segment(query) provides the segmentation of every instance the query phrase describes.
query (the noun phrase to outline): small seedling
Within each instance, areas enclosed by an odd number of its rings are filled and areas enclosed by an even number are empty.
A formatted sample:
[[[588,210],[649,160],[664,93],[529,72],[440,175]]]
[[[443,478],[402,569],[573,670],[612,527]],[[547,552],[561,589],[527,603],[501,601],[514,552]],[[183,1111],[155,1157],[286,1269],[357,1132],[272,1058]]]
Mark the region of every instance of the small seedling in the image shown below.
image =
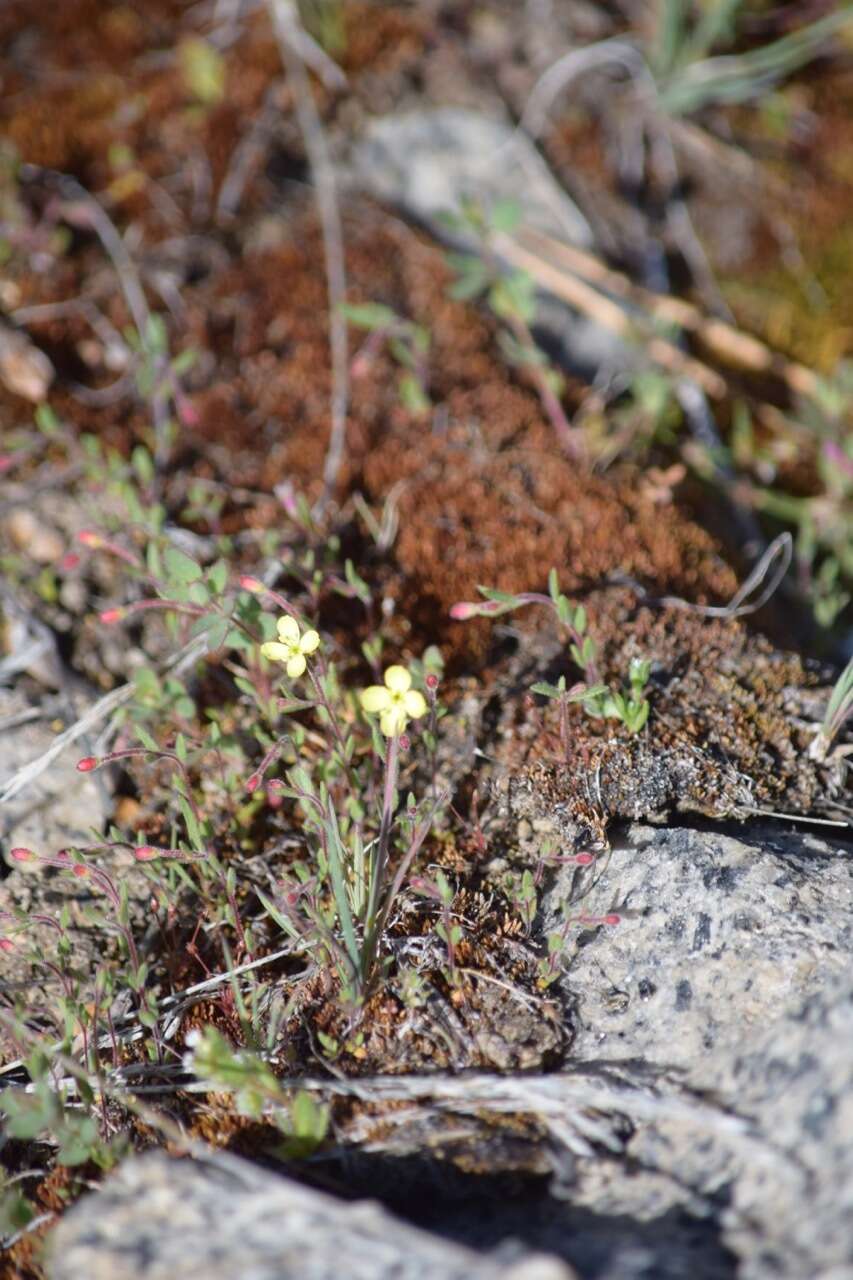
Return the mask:
[[[446,259],[456,278],[450,288],[450,296],[460,301],[484,296],[491,311],[501,324],[499,339],[502,350],[510,364],[523,369],[529,374],[545,412],[566,452],[576,457],[581,451],[580,435],[570,424],[562,405],[563,379],[534,338],[532,330],[536,315],[536,289],[534,280],[524,271],[508,268],[492,246],[492,236],[512,232],[520,222],[521,208],[515,200],[498,201],[487,213],[474,201],[464,201],[458,213],[444,215],[443,220],[450,233],[475,241],[477,253],[447,253]]]
[[[532,691],[561,703],[561,730],[564,750],[568,750],[566,710],[571,703],[580,702],[589,716],[620,720],[631,733],[638,733],[646,725],[650,708],[644,694],[650,675],[650,662],[640,659],[633,659],[629,667],[627,687],[615,691],[600,680],[596,643],[588,633],[586,609],[581,605],[574,605],[559,589],[557,571],[552,569],[548,579],[549,594],[530,592],[511,594],[484,587],[477,587],[486,602],[461,602],[450,609],[451,617],[461,621],[480,616],[492,618],[530,604],[543,604],[552,608],[568,640],[569,655],[584,675],[584,681],[567,689],[565,677],[561,677],[557,685],[540,682],[532,686]]]
[[[430,333],[422,326],[398,316],[390,307],[379,303],[343,304],[340,309],[346,318],[354,327],[368,331],[370,336],[354,358],[351,367],[351,377],[355,379],[365,375],[382,350],[386,346],[401,369],[398,386],[401,403],[413,414],[422,415],[430,410],[428,357],[430,345]]]
[[[833,742],[840,732],[845,722],[853,713],[853,659],[851,659],[839,677],[833,689],[822,724],[809,749],[810,758],[818,762],[826,761]],[[851,747],[839,748],[841,753],[850,753]]]

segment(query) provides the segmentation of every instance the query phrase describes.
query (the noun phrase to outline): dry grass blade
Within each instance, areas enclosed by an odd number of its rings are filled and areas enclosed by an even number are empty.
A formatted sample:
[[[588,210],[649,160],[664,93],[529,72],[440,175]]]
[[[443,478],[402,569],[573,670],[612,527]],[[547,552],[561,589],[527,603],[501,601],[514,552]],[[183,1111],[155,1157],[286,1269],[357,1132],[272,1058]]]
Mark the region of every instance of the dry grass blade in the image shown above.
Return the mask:
[[[501,233],[493,236],[492,241],[496,252],[512,265],[528,273],[540,287],[596,321],[629,343],[638,337],[638,325],[623,307],[577,276],[552,265],[510,236]],[[680,351],[677,346],[663,338],[651,337],[644,344],[644,350],[652,361],[671,372],[692,379],[703,391],[714,399],[723,399],[727,390],[726,380],[706,365]]]
[[[706,316],[698,307],[681,299],[655,294],[635,284],[625,275],[609,268],[593,255],[563,243],[533,229],[524,228],[516,236],[527,248],[576,276],[647,311],[651,317],[695,334],[716,358],[753,373],[777,375],[795,394],[813,396],[817,386],[817,376],[805,366],[785,359],[756,338],[719,319]]]

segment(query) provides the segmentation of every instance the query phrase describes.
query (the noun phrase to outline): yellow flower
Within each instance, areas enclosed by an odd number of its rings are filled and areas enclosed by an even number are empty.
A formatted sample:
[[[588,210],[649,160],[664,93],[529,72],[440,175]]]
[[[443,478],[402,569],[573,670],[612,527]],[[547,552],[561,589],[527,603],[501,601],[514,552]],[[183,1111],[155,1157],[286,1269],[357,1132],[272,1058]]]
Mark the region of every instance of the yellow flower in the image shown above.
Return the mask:
[[[386,737],[396,737],[404,732],[409,720],[419,718],[427,712],[427,703],[420,693],[411,689],[412,679],[408,670],[401,666],[395,665],[385,669],[384,684],[371,686],[361,692],[360,697],[361,705],[366,712],[380,714],[380,730]]]
[[[320,644],[320,636],[316,630],[310,629],[301,634],[297,621],[291,615],[284,615],[277,620],[278,641],[270,641],[261,645],[261,652],[264,657],[285,663],[287,675],[291,678],[297,678],[305,672],[307,664],[306,656],[316,651]]]

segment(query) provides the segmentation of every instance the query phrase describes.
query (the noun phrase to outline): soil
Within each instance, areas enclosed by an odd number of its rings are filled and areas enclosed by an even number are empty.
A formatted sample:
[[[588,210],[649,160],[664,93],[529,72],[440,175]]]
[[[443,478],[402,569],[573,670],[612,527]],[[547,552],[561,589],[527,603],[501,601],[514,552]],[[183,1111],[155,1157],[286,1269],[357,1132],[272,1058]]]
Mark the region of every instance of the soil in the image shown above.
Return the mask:
[[[343,1076],[482,1070],[500,1073],[547,1072],[572,1054],[572,1013],[540,989],[541,942],[513,896],[527,856],[515,837],[518,818],[552,824],[564,856],[605,851],[620,820],[749,820],[768,813],[842,821],[849,812],[844,758],[815,763],[808,753],[844,648],[846,614],[817,638],[801,593],[782,596],[753,618],[724,615],[758,549],[738,546],[725,496],[686,472],[677,446],[663,438],[600,465],[564,454],[529,373],[505,359],[499,320],[482,304],[449,296],[452,272],[434,231],[352,190],[341,196],[348,301],[380,303],[429,332],[425,415],[402,402],[399,361],[386,344],[358,361],[364,335],[351,330],[345,459],[310,553],[332,536],[381,603],[387,654],[408,662],[435,644],[446,663],[441,698],[450,711],[439,748],[439,782],[451,792],[450,816],[423,856],[453,876],[465,934],[457,959],[466,976],[457,989],[447,982],[431,916],[411,905],[392,929],[392,948],[422,948],[431,993],[415,1010],[390,980],[363,1010],[361,1042],[334,1064]],[[70,722],[64,692],[110,692],[138,667],[167,653],[172,639],[147,620],[116,641],[95,613],[122,596],[121,568],[104,556],[68,563],[101,500],[79,445],[89,435],[124,459],[154,443],[150,411],[117,340],[134,319],[113,267],[80,204],[80,191],[94,195],[123,234],[149,306],[165,317],[171,353],[192,352],[158,500],[202,559],[216,536],[230,536],[236,572],[258,574],[293,493],[321,498],[332,389],[323,240],[293,98],[263,7],[218,22],[225,90],[205,102],[187,79],[185,52],[211,22],[190,0],[152,0],[144,5],[8,0],[0,17],[0,233],[7,252],[0,292],[3,313],[53,365],[49,395],[26,396],[0,375],[5,495],[0,502],[0,548],[16,606],[51,633],[59,677],[28,667],[19,678],[26,701]],[[778,140],[770,117],[722,107],[672,126],[692,220],[736,323],[825,375],[851,349],[849,219],[853,187],[850,56],[843,53],[796,77],[785,100],[792,128]],[[537,21],[512,1],[372,5],[346,1],[338,59],[347,89],[312,86],[336,163],[372,116],[449,104],[519,115],[553,48],[622,31],[617,6],[555,6]],[[593,82],[555,108],[541,141],[543,154],[590,220],[610,260],[648,285],[651,258],[665,266],[665,285],[713,308],[705,279],[692,277],[672,209],[677,197],[652,172],[646,191],[627,191],[613,157],[614,122]],[[565,645],[544,609],[524,609],[506,625],[449,616],[482,585],[510,593],[543,591],[552,566],[566,595],[586,608],[603,680],[619,688],[634,657],[650,660],[648,728],[639,735],[572,705],[562,726],[558,707],[527,691],[567,671]],[[545,1132],[528,1116],[408,1133],[411,1146],[471,1176],[507,1171],[543,1177]],[[267,874],[282,874],[292,816],[270,805],[234,821],[236,803],[210,792],[216,838],[251,915]],[[318,1033],[347,1040],[347,1022],[327,981],[288,956],[274,972],[290,995],[276,1043],[281,1074],[316,1070]],[[184,918],[157,937],[145,884],[131,885],[130,908],[164,995],[184,991],[221,963]],[[208,1143],[266,1159],[281,1137],[276,1128],[239,1116],[230,1097],[176,1093],[172,1115]],[[131,763],[112,779],[111,821],[153,841],[167,837],[176,802],[164,772]],[[343,656],[354,687],[370,679],[361,649],[376,620],[327,588],[315,600],[319,624]],[[390,1107],[337,1099],[332,1119],[357,1149],[388,1138]],[[31,1190],[38,1211],[54,1215],[100,1174],[50,1164]],[[240,1014],[221,992],[182,1011],[173,1046],[208,1022],[239,1043]],[[234,692],[226,657],[190,682],[197,717]],[[37,1230],[11,1246],[2,1275],[41,1279]],[[82,889],[69,891],[83,966],[99,963]],[[33,400],[46,400],[72,447],[32,435]],[[49,876],[42,904],[11,869],[0,904],[55,907]],[[795,494],[815,492],[818,446],[783,478]],[[590,388],[568,373],[562,399],[567,414],[588,410]],[[37,555],[20,511],[35,511],[54,541]],[[363,510],[396,520],[391,545],[373,539]],[[31,1147],[10,1142],[3,1155],[13,1174],[32,1164]],[[719,186],[729,147],[740,159],[735,186]],[[228,704],[235,734],[252,743],[249,717]],[[130,1123],[137,1150],[159,1141],[141,1120]],[[780,219],[778,194],[796,172],[797,192]],[[422,766],[406,762],[402,788],[424,784]],[[724,444],[738,385],[718,414]],[[37,981],[33,968],[10,972],[9,986]],[[258,926],[262,950],[277,945],[268,921]],[[145,1062],[142,1046],[127,1046],[125,1062]],[[809,289],[823,291],[821,306],[803,307]],[[41,989],[49,1003],[62,985],[50,978]]]

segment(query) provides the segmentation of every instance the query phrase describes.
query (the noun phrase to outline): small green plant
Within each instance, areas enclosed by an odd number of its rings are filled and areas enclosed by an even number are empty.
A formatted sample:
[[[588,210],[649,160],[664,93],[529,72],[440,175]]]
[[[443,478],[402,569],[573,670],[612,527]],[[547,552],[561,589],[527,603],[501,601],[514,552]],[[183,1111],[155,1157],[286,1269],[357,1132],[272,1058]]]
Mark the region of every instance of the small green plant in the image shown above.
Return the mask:
[[[620,690],[614,690],[600,680],[596,642],[588,632],[586,611],[582,605],[575,605],[560,591],[557,571],[552,569],[548,579],[549,594],[530,592],[511,594],[479,586],[484,602],[460,602],[451,608],[451,617],[461,621],[480,616],[492,618],[530,604],[544,604],[552,608],[569,641],[569,654],[585,679],[568,689],[565,677],[561,676],[556,686],[541,681],[532,686],[532,691],[559,702],[561,709],[561,728],[564,750],[568,752],[567,708],[572,703],[580,703],[591,717],[620,720],[632,734],[640,732],[648,720],[650,705],[644,694],[650,675],[650,663],[643,659],[632,659],[629,669],[627,684]]]
[[[843,7],[797,29],[778,39],[744,52],[720,56],[709,56],[714,48],[734,41],[739,11],[744,7],[743,0],[714,0],[700,6],[697,20],[690,22],[691,5],[683,0],[659,0],[653,9],[656,18],[648,45],[649,65],[657,83],[660,106],[672,116],[688,115],[710,105],[751,102],[763,97],[774,84],[812,61],[831,38],[853,23],[849,11]]]
[[[40,1074],[37,1070],[32,1090],[6,1089],[0,1098],[0,1109],[4,1116],[4,1132],[7,1138],[25,1140],[47,1138],[56,1148],[56,1159],[61,1164],[71,1167],[91,1162],[104,1170],[112,1168],[129,1144],[121,1140],[104,1141],[94,1110],[95,1097],[91,1089],[83,1089],[84,1098],[72,1107],[64,1091],[56,1088],[49,1079],[46,1066]]]
[[[441,869],[437,869],[432,877],[412,877],[411,886],[415,892],[438,905],[439,917],[435,927],[435,932],[446,948],[447,966],[443,971],[443,975],[450,988],[459,986],[460,978],[457,960],[457,950],[464,937],[463,930],[453,913],[453,904],[457,893]]]
[[[298,1091],[292,1096],[281,1087],[272,1069],[258,1053],[233,1047],[215,1027],[207,1027],[189,1032],[186,1042],[188,1051],[184,1059],[185,1069],[212,1090],[233,1093],[239,1113],[255,1118],[269,1114],[285,1138],[277,1153],[284,1159],[304,1159],[314,1154],[322,1145],[328,1133],[330,1116],[328,1107],[318,1103],[307,1091]]]
[[[536,285],[527,272],[505,266],[491,244],[496,233],[505,234],[515,229],[520,221],[521,207],[515,200],[497,201],[487,213],[474,201],[463,201],[460,212],[444,215],[443,221],[450,232],[474,241],[477,252],[450,252],[445,257],[456,278],[449,289],[451,298],[463,300],[484,296],[490,309],[502,326],[499,336],[500,345],[508,361],[528,373],[536,389],[545,412],[563,448],[573,456],[580,453],[579,433],[571,427],[562,404],[563,379],[534,338],[531,326],[536,322]]]
[[[823,721],[809,749],[809,757],[821,763],[826,760],[833,742],[840,732],[847,719],[853,714],[853,659],[851,659],[839,677],[832,691]],[[847,754],[851,751],[850,747],[839,748],[840,753]]]
[[[369,337],[353,359],[350,372],[353,380],[364,376],[385,346],[402,369],[397,386],[401,403],[412,413],[421,416],[430,410],[428,357],[430,346],[430,335],[426,328],[399,316],[389,307],[380,303],[342,304],[340,309],[348,321],[356,328],[368,331]]]

